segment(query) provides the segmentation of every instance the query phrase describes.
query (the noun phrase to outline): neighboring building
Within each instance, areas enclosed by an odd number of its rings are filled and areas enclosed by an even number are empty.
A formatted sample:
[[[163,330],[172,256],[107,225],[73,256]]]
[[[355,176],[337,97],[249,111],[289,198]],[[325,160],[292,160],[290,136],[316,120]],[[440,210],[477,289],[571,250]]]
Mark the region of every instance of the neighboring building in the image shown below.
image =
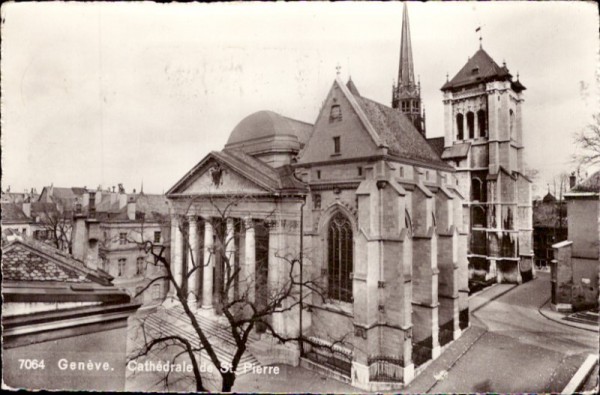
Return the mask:
[[[61,211],[61,206],[53,202],[31,202],[28,196],[25,200],[19,203],[2,203],[2,226],[3,234],[10,238],[9,233],[14,235],[17,234],[25,236],[30,236],[37,240],[43,241],[63,251],[70,252],[70,247],[72,223],[72,212],[68,211]]]
[[[127,320],[140,305],[132,303],[129,295],[110,284],[110,275],[87,268],[82,261],[78,261],[44,243],[25,239],[12,242],[2,248],[2,294],[3,386],[14,388],[57,390],[90,390],[123,391],[125,387],[126,365]],[[64,369],[66,363],[76,363],[75,370],[68,366]],[[93,361],[92,370],[88,366],[88,361]]]
[[[157,247],[165,245],[169,246],[170,227],[168,214],[169,210],[165,196],[140,193],[126,194],[123,189],[119,192],[101,191],[91,191],[84,194],[81,212],[75,212],[75,227],[73,239],[73,254],[80,259],[91,254],[97,257],[97,266],[114,277],[114,285],[124,289],[139,302],[148,305],[162,303],[166,294],[167,280],[157,281],[145,289],[153,279],[164,275],[164,269],[160,264],[156,265],[151,255],[144,250],[142,241],[148,241]],[[170,257],[168,247],[163,256]]]
[[[568,226],[568,240],[554,245],[554,259],[552,263],[552,279],[551,302],[553,308],[560,311],[583,310],[598,307],[599,294],[598,290],[600,258],[600,170],[571,189],[565,196],[567,202]]]
[[[22,193],[12,192],[10,190],[10,185],[6,191],[1,191],[0,202],[3,203],[15,203],[19,204],[25,201],[36,201],[39,197],[39,195],[34,187],[30,191],[26,191]]]
[[[567,239],[568,232],[567,221],[567,210],[566,201],[559,202],[549,191],[540,201],[533,201],[533,225],[534,253],[536,269],[541,270],[550,270],[551,262],[553,258],[553,245],[559,242]]]
[[[1,226],[3,237],[16,234],[25,236],[32,235],[32,219],[23,211],[22,204],[14,203],[1,203]]]
[[[299,257],[301,236],[304,247],[304,278],[310,278],[325,290],[324,299],[312,293],[305,295],[302,334],[316,343],[334,345],[330,350],[305,346],[301,364],[337,370],[336,376],[364,390],[390,389],[411,381],[426,361],[437,358],[445,345],[457,338],[469,324],[467,250],[469,222],[463,220],[463,200],[453,167],[443,161],[418,129],[419,119],[412,116],[417,107],[404,107],[405,75],[413,75],[408,35],[408,18],[405,13],[401,56],[399,85],[393,108],[362,97],[353,81],[334,80],[313,126],[265,110],[249,115],[236,126],[223,150],[208,154],[166,193],[173,206],[171,222],[172,267],[177,280],[185,285],[191,304],[218,312],[223,263],[211,255],[219,235],[224,235],[230,262],[241,270],[240,280],[234,285],[233,295],[244,295],[259,306],[289,278],[284,257]],[[298,309],[270,316],[271,325],[283,336],[299,335]],[[183,281],[192,258],[204,268]],[[222,208],[230,201],[227,219],[221,218]],[[498,178],[521,176],[493,174]]]
[[[499,66],[481,46],[454,77],[443,85],[445,113],[445,125],[444,146],[441,156],[445,162],[455,167],[459,190],[466,199],[464,217],[466,228],[470,230],[469,251],[469,279],[486,280],[494,279],[498,282],[520,283],[532,278],[534,274],[533,263],[531,182],[524,174],[523,160],[522,93],[525,88],[518,79],[514,80],[505,64]],[[433,139],[432,146],[439,149],[440,139]]]
[[[61,212],[67,211],[72,212],[76,204],[82,202],[86,188],[76,187],[55,187],[53,185],[44,187],[37,201],[41,202],[57,204]]]

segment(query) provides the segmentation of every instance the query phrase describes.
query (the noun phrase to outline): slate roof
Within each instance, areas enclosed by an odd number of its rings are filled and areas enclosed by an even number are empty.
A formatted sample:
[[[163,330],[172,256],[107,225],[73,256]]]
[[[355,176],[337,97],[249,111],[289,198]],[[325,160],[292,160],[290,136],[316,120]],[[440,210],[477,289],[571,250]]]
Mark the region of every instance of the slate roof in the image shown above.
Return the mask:
[[[360,96],[354,96],[359,105],[381,140],[389,147],[389,152],[393,155],[426,163],[433,164],[446,168],[450,168],[446,163],[441,160],[439,156],[428,143],[424,136],[419,132],[408,118],[400,111]]]
[[[76,283],[88,283],[92,282],[84,271],[75,267],[74,263],[68,262],[72,259],[64,256],[55,260],[50,258],[39,250],[39,246],[36,248],[31,245],[28,246],[22,242],[15,242],[5,251],[3,251],[2,262],[3,281],[67,282]],[[80,261],[78,265],[84,265]]]
[[[350,77],[346,85],[349,91],[355,96],[360,96],[360,94],[356,86]]]
[[[59,214],[60,212],[57,206],[54,202],[31,202],[31,218],[35,218],[39,216],[44,216],[47,214]],[[64,218],[68,218],[70,216],[65,214]]]
[[[471,144],[470,142],[455,144],[451,146],[444,149],[441,157],[446,160],[449,159],[462,159],[467,157]]]
[[[26,216],[21,207],[21,204],[13,203],[1,203],[1,218],[3,223],[26,223],[30,221],[30,218]]]
[[[585,180],[578,184],[573,188],[569,192],[569,194],[574,193],[600,193],[600,170],[593,174]]]
[[[513,83],[512,88],[518,92],[526,88],[518,81],[512,82],[512,76],[505,66],[499,66],[490,56],[486,51],[480,48],[467,62],[456,75],[442,86],[442,91],[454,89],[478,83],[496,80],[509,80]]]
[[[140,194],[127,194],[128,201],[133,196],[136,206],[136,221],[162,221],[165,216],[169,214],[169,210],[168,201],[165,195],[138,193]],[[102,193],[100,202],[96,202],[96,219],[105,222],[115,222],[130,221],[127,212],[127,205],[120,207],[119,199],[118,195],[116,200],[111,202],[111,196],[107,193]],[[87,213],[90,206],[86,206],[82,208],[82,213]]]
[[[441,157],[444,150],[444,143],[445,145],[444,137],[437,137],[435,138],[428,138],[427,141],[432,148],[436,153],[437,155]]]

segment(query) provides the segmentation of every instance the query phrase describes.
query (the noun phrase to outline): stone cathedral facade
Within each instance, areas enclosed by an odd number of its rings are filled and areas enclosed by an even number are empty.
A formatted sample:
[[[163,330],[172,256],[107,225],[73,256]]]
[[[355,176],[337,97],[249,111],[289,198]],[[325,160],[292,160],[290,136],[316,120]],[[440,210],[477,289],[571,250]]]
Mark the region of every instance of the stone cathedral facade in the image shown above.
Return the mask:
[[[240,279],[234,282],[232,294],[242,295],[258,305],[267,303],[289,275],[289,261],[302,256],[303,278],[312,280],[322,292],[303,291],[302,320],[297,308],[269,317],[272,328],[287,336],[301,336],[326,347],[303,346],[298,358],[303,366],[325,371],[364,390],[386,390],[409,383],[427,361],[437,358],[447,344],[458,338],[469,325],[468,296],[469,260],[475,255],[472,231],[474,218],[482,222],[484,260],[492,264],[488,251],[512,256],[498,255],[495,272],[513,281],[517,275],[510,265],[527,249],[526,195],[520,195],[529,186],[521,175],[521,85],[507,77],[474,86],[448,83],[444,86],[446,109],[446,133],[443,144],[426,139],[419,83],[415,83],[406,5],[403,20],[399,76],[390,107],[363,97],[351,78],[346,83],[335,77],[313,125],[265,110],[249,115],[236,126],[223,150],[208,154],[166,193],[172,205],[171,240],[171,269],[186,290],[191,304],[201,311],[219,314],[223,262],[212,258],[215,244],[225,240],[229,264],[240,270]],[[478,204],[485,207],[482,220],[473,214],[474,179],[480,179]],[[185,276],[193,263],[200,263],[202,269]],[[493,117],[472,118],[482,108]],[[466,127],[456,123],[458,113],[464,114]],[[469,141],[472,126],[479,133]]]

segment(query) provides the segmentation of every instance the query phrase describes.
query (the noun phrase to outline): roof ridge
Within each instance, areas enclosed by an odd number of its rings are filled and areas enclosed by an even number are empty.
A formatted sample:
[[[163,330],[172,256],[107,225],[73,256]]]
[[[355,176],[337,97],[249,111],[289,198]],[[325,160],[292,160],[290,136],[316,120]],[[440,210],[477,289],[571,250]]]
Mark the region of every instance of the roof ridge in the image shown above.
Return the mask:
[[[334,84],[337,84],[346,98],[350,103],[353,108],[377,147],[386,147],[388,146],[381,138],[373,125],[370,121],[364,110],[360,105],[356,99],[356,98],[348,89],[339,78],[339,76],[334,80]],[[362,98],[362,95],[357,97]]]

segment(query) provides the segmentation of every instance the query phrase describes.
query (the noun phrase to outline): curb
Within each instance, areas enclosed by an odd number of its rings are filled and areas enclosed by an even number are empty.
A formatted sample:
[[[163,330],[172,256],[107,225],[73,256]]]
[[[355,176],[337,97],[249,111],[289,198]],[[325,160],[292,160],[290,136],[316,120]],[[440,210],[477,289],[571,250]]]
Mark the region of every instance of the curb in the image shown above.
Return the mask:
[[[561,394],[572,394],[577,392],[581,387],[584,382],[588,377],[593,368],[595,367],[598,361],[598,355],[589,354],[585,361],[582,364],[575,374],[571,379],[567,385],[562,391]]]
[[[470,313],[474,313],[491,302],[506,294],[511,291],[519,285],[520,284],[511,284],[512,286],[504,291],[494,296],[476,308],[472,310],[470,310]],[[500,284],[501,283],[497,283],[486,289],[479,292],[487,291],[485,290],[490,290],[495,286]],[[473,297],[478,295],[481,293],[477,293],[472,295],[468,298]]]
[[[546,318],[547,319],[560,324],[571,327],[591,332],[596,333],[598,333],[598,328],[595,329],[591,327],[585,327],[581,325],[585,325],[587,324],[583,324],[577,325],[568,321],[562,320],[557,319],[543,312],[543,308],[550,302],[550,298],[544,302],[538,309],[539,314]]]

